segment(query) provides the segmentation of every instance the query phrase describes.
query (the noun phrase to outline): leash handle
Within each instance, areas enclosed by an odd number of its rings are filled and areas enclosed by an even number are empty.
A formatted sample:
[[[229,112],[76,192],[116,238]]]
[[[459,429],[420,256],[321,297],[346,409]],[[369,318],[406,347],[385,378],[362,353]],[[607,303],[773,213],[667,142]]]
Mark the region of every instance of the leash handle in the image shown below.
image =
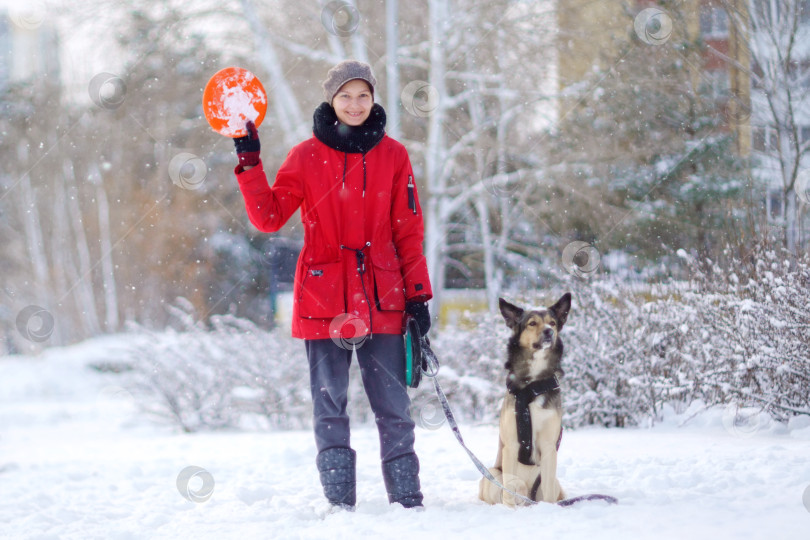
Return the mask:
[[[423,371],[424,375],[431,378],[435,378],[438,374],[440,366],[436,357],[430,346],[430,340],[425,336],[420,337],[422,347],[423,355],[425,361],[426,367]]]

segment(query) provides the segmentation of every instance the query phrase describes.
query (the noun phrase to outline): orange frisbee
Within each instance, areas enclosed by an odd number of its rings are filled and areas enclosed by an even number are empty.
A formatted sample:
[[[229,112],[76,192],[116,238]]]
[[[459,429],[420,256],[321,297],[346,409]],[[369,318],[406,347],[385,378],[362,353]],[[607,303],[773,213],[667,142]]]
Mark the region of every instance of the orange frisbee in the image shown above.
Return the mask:
[[[202,102],[204,114],[209,124],[213,130],[225,136],[234,138],[248,135],[245,126],[248,120],[252,120],[258,128],[264,118],[267,107],[267,97],[263,86],[257,77],[248,70],[237,67],[229,67],[221,70],[212,76],[204,89]]]

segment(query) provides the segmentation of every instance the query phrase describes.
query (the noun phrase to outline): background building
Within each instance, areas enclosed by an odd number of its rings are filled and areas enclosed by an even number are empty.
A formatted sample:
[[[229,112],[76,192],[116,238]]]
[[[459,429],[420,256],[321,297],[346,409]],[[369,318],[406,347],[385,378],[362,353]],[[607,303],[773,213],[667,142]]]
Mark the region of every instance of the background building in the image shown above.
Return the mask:
[[[622,48],[634,41],[639,41],[635,24],[640,13],[646,9],[655,9],[663,12],[663,19],[653,18],[647,23],[652,33],[658,32],[662,42],[677,39],[701,44],[703,62],[699,65],[690,64],[683,67],[692,71],[697,85],[709,88],[716,95],[718,107],[727,111],[728,127],[736,132],[738,151],[745,156],[750,152],[751,138],[749,119],[751,108],[751,81],[747,74],[750,67],[750,57],[745,39],[730,23],[726,10],[729,4],[735,5],[744,0],[721,2],[709,0],[687,0],[672,4],[678,11],[667,11],[667,3],[650,0],[599,0],[570,0],[558,3],[560,61],[559,66],[559,88],[563,90],[583,80],[588,73],[599,68],[605,69],[620,56]]]
[[[694,92],[711,97],[722,116],[724,128],[734,135],[735,155],[749,161],[748,170],[754,182],[755,198],[762,201],[762,217],[783,239],[785,247],[793,250],[809,241],[805,232],[810,188],[810,101],[806,97],[810,84],[810,0],[686,0],[679,2],[644,0],[571,0],[558,3],[560,63],[559,74],[561,128],[566,129],[565,118],[576,106],[581,96],[583,81],[600,70],[611,71],[633,46],[666,45],[671,54],[683,54],[683,69],[689,71],[694,81]],[[644,12],[661,13],[640,26],[638,22]],[[661,46],[658,52],[650,50],[650,62],[662,61]],[[650,31],[652,39],[646,40],[639,31]],[[690,55],[690,47],[699,49],[699,56]],[[661,86],[672,79],[661,79]]]
[[[60,83],[59,48],[57,34],[53,26],[34,13],[24,13],[0,6],[0,91],[13,83],[28,81],[49,82],[56,85]]]

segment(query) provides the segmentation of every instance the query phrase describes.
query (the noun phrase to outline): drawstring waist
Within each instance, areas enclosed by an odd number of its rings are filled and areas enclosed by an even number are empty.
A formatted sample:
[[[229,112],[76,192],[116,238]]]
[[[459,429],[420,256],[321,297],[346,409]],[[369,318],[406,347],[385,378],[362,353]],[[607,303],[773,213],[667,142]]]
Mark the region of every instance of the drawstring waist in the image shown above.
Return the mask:
[[[365,263],[366,254],[365,250],[371,246],[371,242],[366,242],[364,246],[359,249],[352,248],[341,244],[339,249],[352,251],[355,253],[357,265],[357,271],[360,279],[363,292],[368,307],[369,317],[369,337],[371,338],[373,334],[373,317],[371,304],[365,286],[364,275],[366,270]],[[362,152],[363,180],[363,186],[362,197],[365,197],[367,175],[366,160],[366,155]],[[346,179],[348,163],[348,153],[344,152],[343,189],[346,187]]]
[[[359,275],[364,296],[367,303],[369,314],[369,337],[371,338],[373,334],[373,317],[371,304],[365,288],[364,275],[366,270],[365,263],[365,259],[366,255],[365,250],[370,247],[371,243],[369,240],[362,248],[358,249],[353,248],[342,245],[340,245],[340,249],[347,250],[355,252],[357,267],[357,271]]]

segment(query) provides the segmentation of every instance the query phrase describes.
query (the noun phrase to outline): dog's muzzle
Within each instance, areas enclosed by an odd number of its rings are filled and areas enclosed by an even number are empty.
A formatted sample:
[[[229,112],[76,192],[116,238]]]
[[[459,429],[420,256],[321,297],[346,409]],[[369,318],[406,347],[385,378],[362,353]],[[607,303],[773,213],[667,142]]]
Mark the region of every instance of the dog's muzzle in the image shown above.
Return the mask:
[[[552,347],[554,342],[554,332],[550,328],[546,328],[543,332],[539,341],[534,344],[534,348],[538,350]]]

